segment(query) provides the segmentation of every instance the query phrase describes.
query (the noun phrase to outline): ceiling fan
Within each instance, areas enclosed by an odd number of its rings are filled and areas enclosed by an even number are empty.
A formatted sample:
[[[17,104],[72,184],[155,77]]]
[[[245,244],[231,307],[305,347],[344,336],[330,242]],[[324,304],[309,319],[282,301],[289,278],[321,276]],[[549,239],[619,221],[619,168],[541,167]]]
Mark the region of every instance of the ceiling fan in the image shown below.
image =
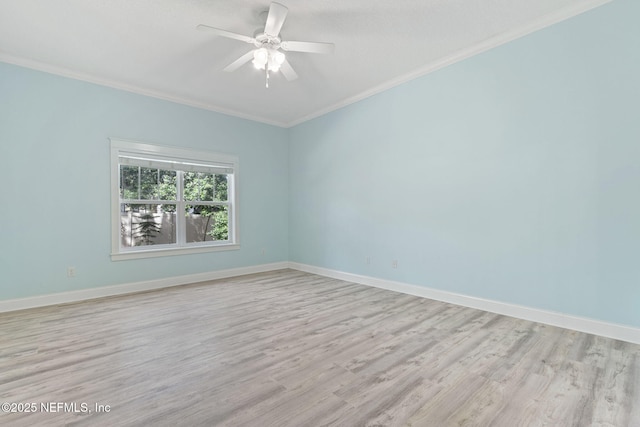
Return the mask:
[[[255,68],[265,70],[266,87],[269,88],[269,73],[281,71],[285,78],[289,81],[295,80],[298,76],[288,61],[283,51],[327,54],[334,51],[334,43],[294,41],[285,41],[280,38],[280,32],[288,12],[288,8],[281,4],[274,2],[270,5],[264,29],[253,37],[243,35],[202,24],[198,25],[197,29],[254,45],[255,49],[248,52],[224,68],[224,71],[232,72],[251,60]]]

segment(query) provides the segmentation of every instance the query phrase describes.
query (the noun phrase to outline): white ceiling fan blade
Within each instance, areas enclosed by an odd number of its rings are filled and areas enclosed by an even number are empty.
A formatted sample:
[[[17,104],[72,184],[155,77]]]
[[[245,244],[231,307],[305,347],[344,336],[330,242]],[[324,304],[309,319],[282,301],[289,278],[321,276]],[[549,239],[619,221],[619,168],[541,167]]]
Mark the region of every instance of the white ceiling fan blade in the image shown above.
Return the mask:
[[[281,4],[273,2],[270,6],[266,22],[264,33],[270,36],[276,37],[278,36],[283,25],[288,12],[288,8]]]
[[[285,59],[283,63],[281,64],[280,69],[280,70],[284,76],[289,82],[298,78],[297,74],[291,66],[289,62]]]
[[[283,50],[288,51],[301,52],[314,53],[329,54],[334,52],[335,46],[333,43],[312,42],[292,41],[283,41],[280,46]]]
[[[236,70],[243,65],[248,62],[253,58],[255,50],[252,50],[242,56],[224,68],[224,71],[228,72],[232,72]]]
[[[254,43],[255,39],[251,37],[231,32],[213,27],[202,24],[196,26],[198,30],[212,33],[221,36],[241,41],[252,44]]]

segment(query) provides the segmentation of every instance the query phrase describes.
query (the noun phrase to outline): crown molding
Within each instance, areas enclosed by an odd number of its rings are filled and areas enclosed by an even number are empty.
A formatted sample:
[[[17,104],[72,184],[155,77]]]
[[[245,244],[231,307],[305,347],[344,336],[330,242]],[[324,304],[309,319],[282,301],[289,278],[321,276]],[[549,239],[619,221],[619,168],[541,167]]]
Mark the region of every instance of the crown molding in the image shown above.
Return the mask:
[[[23,67],[82,81],[188,106],[210,111],[234,117],[283,128],[289,128],[337,110],[392,88],[473,56],[568,19],[613,1],[614,0],[590,0],[578,5],[573,5],[547,15],[526,25],[501,34],[442,58],[431,62],[423,67],[377,86],[312,113],[288,122],[273,120],[213,105],[155,90],[133,85],[126,84],[118,81],[72,70],[29,59],[17,57],[0,51],[0,61]]]
[[[161,91],[152,90],[138,86],[130,85],[114,80],[104,78],[72,70],[64,67],[60,67],[29,59],[18,57],[0,52],[0,62],[3,62],[14,65],[89,83],[124,91],[144,96],[158,99],[196,108],[214,112],[237,118],[266,124],[278,127],[286,127],[286,123],[266,119],[262,117],[245,114],[241,112],[199,102],[198,101],[169,94]]]
[[[571,18],[588,11],[613,1],[614,0],[592,0],[582,4],[565,8],[545,16],[524,26],[500,34],[481,42],[429,63],[423,67],[353,96],[316,112],[302,117],[286,124],[287,129],[337,110],[410,81],[499,46]]]

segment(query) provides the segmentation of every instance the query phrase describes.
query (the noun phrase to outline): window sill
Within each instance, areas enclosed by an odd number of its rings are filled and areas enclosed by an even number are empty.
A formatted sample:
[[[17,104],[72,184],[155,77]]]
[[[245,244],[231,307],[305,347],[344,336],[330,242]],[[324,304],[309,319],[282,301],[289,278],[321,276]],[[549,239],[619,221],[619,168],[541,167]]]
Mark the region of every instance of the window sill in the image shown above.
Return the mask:
[[[118,261],[136,259],[151,258],[171,256],[211,252],[236,250],[240,249],[240,244],[226,244],[224,245],[201,246],[195,247],[169,248],[141,250],[127,252],[111,253],[111,261]]]

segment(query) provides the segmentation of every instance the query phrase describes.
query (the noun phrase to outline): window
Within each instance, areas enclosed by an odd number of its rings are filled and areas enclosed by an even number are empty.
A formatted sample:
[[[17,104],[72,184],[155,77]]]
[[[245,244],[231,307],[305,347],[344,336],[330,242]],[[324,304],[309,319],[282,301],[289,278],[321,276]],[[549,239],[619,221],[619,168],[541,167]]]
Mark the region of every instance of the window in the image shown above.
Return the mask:
[[[238,164],[237,157],[227,155],[111,139],[112,189],[112,260],[140,258],[238,248],[238,232],[236,183]]]

